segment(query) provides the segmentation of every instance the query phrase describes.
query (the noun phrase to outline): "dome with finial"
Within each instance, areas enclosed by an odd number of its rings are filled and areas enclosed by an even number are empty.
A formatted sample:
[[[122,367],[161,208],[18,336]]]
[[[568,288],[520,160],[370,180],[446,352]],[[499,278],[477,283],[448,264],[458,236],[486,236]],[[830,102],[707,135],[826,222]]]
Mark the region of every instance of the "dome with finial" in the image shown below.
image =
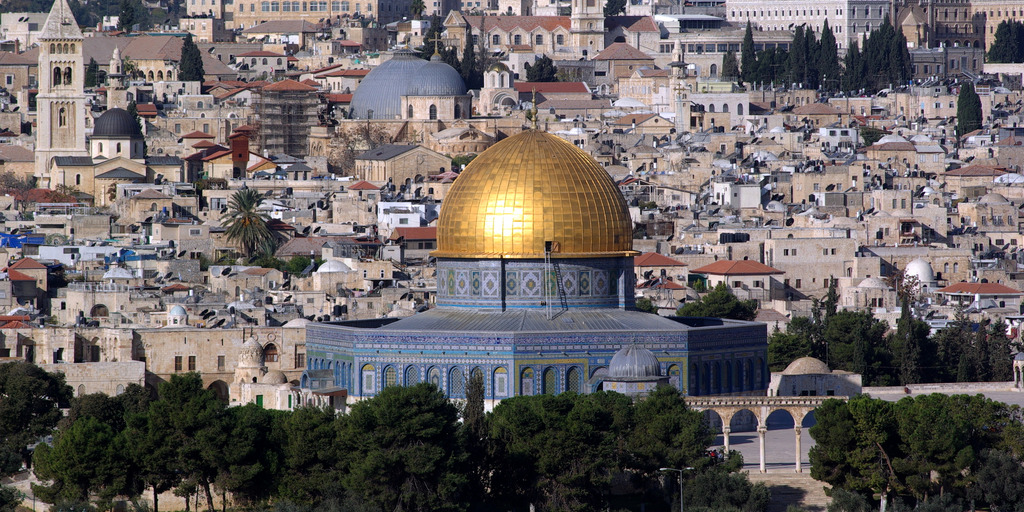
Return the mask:
[[[661,377],[660,363],[656,356],[650,350],[634,345],[629,345],[616,352],[612,358],[608,368],[608,380],[617,381],[634,381],[638,380],[647,381]]]
[[[263,348],[254,337],[247,340],[242,346],[238,358],[238,367],[244,367],[251,368],[264,366],[264,355]]]
[[[466,87],[458,71],[442,61],[428,61],[420,58],[412,51],[397,51],[392,58],[369,72],[352,95],[350,106],[351,117],[355,119],[394,119],[402,117],[402,96],[458,96],[466,94]]]

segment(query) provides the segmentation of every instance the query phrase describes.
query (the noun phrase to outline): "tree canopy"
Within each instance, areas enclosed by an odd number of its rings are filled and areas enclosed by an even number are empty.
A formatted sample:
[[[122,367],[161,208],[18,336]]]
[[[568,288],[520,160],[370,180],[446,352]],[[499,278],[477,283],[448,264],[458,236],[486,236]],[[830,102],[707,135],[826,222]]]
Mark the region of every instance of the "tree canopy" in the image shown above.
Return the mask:
[[[273,235],[267,226],[269,217],[258,209],[264,197],[254,189],[245,189],[234,192],[231,197],[228,204],[228,211],[223,218],[227,238],[238,245],[242,253],[249,258],[259,252],[272,253],[271,247],[274,241]]]
[[[204,81],[205,73],[202,60],[202,56],[197,46],[193,40],[190,33],[185,38],[183,43],[179,65],[178,78],[182,81]]]
[[[961,86],[957,101],[957,130],[959,137],[982,127],[982,108],[980,99],[975,90],[973,84],[969,82],[965,82]]]
[[[684,305],[677,310],[677,316],[700,317],[710,317],[739,320],[752,320],[756,317],[757,305],[756,300],[738,300],[724,283],[719,283],[716,287],[698,300]]]
[[[988,62],[997,63],[1017,63],[1024,62],[1024,22],[1013,20],[1003,20],[997,27],[987,55]]]
[[[535,64],[525,63],[524,65],[527,81],[532,82],[552,82],[557,81],[557,69],[554,65],[553,60],[549,57],[545,55],[536,60]]]

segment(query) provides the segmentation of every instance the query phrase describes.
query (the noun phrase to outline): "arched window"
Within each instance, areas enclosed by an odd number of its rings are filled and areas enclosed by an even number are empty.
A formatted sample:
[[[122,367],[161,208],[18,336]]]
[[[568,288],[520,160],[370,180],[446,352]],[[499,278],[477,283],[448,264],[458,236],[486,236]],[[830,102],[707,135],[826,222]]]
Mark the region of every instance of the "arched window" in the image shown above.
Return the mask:
[[[508,87],[507,81],[508,77],[507,73],[502,73],[498,76],[500,77],[500,87],[504,88]]]
[[[429,119],[434,120],[438,119],[437,118],[437,108],[436,106],[432,104],[429,108]]]
[[[262,61],[262,65],[266,66],[268,64],[268,60],[265,58],[263,58]]]
[[[56,85],[61,85],[62,75],[61,68],[56,66],[53,70],[53,85],[58,86]]]
[[[70,46],[70,51],[71,53],[75,53],[76,52],[76,48],[74,43],[73,42]]]
[[[101,153],[103,152],[103,143],[98,143],[98,152]]]
[[[157,78],[159,81],[163,81],[164,77],[163,71],[162,70],[157,72]]]
[[[582,384],[581,374],[578,368],[573,367],[568,370],[566,377],[566,391],[570,392],[579,393],[581,392]]]
[[[462,117],[461,114],[461,108],[459,104],[455,104],[454,109],[454,118],[458,119]]]
[[[361,368],[362,378],[362,394],[366,395],[374,393],[376,388],[375,385],[375,368],[371,364],[366,364]]]
[[[65,68],[64,73],[64,83],[68,85],[72,84],[72,69],[70,66]]]
[[[729,113],[729,108],[728,104],[723,104],[722,111],[724,113]]]
[[[418,369],[414,366],[411,365],[405,368],[405,386],[411,386],[419,383],[419,373]]]
[[[394,367],[388,366],[384,372],[384,386],[386,387],[395,386],[397,383],[397,372]]]
[[[121,143],[117,143],[116,146],[116,153],[119,154],[120,154],[122,150],[122,146]]]
[[[412,105],[411,104],[407,106],[407,119],[412,119],[414,116],[414,109]]]
[[[67,110],[62,107],[58,111],[58,127],[62,127],[67,125]]]
[[[526,368],[521,371],[520,391],[521,395],[528,396],[534,394],[534,372],[532,368]]]
[[[279,362],[279,353],[278,349],[275,344],[269,342],[264,348],[264,358],[265,362]]]
[[[681,371],[679,365],[670,365],[668,369],[669,384],[677,389],[681,389]]]
[[[150,82],[154,81],[155,77],[154,73],[151,69],[148,73],[148,78]]]
[[[493,396],[498,397],[507,396],[507,371],[504,367],[500,367],[494,370],[492,386]]]
[[[465,377],[461,369],[457,368],[453,368],[450,372],[449,377],[448,395],[452,397],[461,397],[465,395]]]
[[[50,48],[50,53],[53,54],[58,53],[57,49],[55,44],[51,43]]]
[[[738,104],[737,103],[736,112],[737,114],[742,116],[743,114],[744,116],[744,107],[742,103]]]
[[[716,111],[715,105],[714,104],[710,104],[709,106],[708,104],[708,112],[711,113],[715,113]]]
[[[555,370],[552,368],[548,368],[544,370],[543,379],[543,394],[555,394],[558,392],[557,385],[557,376]]]
[[[76,186],[80,186],[81,184],[81,174],[76,174],[75,179],[75,184]]]

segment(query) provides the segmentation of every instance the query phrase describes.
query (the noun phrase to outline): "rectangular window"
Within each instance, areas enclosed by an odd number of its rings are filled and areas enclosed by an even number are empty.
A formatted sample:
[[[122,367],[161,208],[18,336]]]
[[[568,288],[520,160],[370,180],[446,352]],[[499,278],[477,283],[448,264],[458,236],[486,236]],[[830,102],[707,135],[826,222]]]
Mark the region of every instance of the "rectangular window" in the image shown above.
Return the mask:
[[[783,249],[783,255],[785,256],[789,256],[789,249]]]
[[[177,372],[181,372],[182,370],[182,366],[183,360],[182,356],[175,356],[174,361],[174,371]]]
[[[202,230],[200,229],[192,229],[190,228],[189,232],[190,236],[200,236],[202,232]]]
[[[295,367],[298,368],[305,368],[306,365],[305,360],[305,354],[303,353],[296,353],[295,356]]]
[[[801,279],[796,279],[795,282],[795,288],[799,289],[800,287],[801,289]]]
[[[223,355],[218,355],[217,360],[217,370],[220,371],[224,371],[225,369],[225,356]]]
[[[192,372],[196,371],[196,356],[192,355],[188,357],[188,369],[191,373]]]

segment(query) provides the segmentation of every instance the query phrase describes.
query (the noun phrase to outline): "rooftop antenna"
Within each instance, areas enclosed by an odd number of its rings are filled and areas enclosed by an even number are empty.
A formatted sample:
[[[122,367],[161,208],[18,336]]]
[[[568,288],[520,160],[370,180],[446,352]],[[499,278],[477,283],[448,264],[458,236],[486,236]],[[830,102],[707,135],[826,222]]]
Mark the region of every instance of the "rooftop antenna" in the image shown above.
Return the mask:
[[[532,90],[532,101],[533,105],[531,110],[532,118],[532,129],[537,131],[538,127],[538,112],[536,96],[536,86]]]

